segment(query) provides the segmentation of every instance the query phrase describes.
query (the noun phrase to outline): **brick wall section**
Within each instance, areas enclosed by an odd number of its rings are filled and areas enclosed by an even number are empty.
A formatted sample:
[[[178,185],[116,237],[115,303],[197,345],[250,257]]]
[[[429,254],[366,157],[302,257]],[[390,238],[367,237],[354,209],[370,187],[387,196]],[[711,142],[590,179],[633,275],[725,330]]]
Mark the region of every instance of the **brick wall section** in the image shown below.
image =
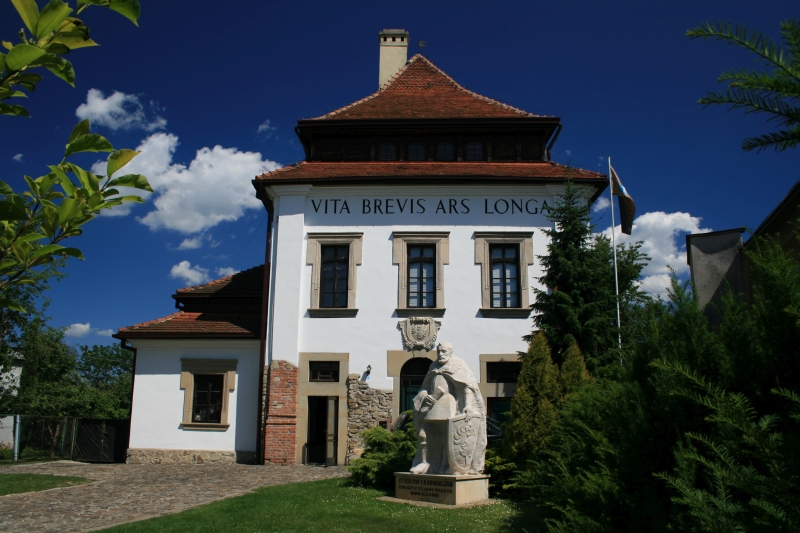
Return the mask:
[[[364,453],[361,431],[376,426],[384,420],[390,427],[391,419],[392,391],[388,391],[371,388],[368,383],[361,381],[358,374],[348,374],[347,381],[348,419],[347,452],[347,463],[359,457]]]
[[[296,366],[286,361],[273,361],[269,366],[268,375],[266,415],[265,419],[264,460],[265,464],[273,464],[290,465],[295,463],[297,408],[297,398],[298,370]]]

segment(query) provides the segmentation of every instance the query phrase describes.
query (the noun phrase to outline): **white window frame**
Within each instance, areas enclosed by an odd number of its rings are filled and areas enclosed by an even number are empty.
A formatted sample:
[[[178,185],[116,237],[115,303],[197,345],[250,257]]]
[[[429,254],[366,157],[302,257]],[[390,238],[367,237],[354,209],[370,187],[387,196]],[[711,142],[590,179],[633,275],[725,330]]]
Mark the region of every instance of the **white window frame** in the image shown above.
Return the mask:
[[[398,317],[420,316],[425,317],[441,317],[445,314],[444,285],[444,265],[449,265],[449,232],[403,232],[392,232],[393,246],[392,263],[398,265],[398,303],[395,311]],[[409,243],[414,244],[420,244],[435,245],[436,285],[435,296],[436,304],[434,308],[415,307],[411,308],[407,304],[408,292],[407,288],[408,276],[408,252],[407,248]]]
[[[532,237],[534,232],[475,232],[475,263],[481,264],[481,304],[480,313],[485,318],[526,318],[530,316],[530,294],[528,276],[528,267],[534,263]],[[490,244],[517,244],[519,248],[519,272],[520,294],[520,306],[515,308],[491,308],[491,267]]]

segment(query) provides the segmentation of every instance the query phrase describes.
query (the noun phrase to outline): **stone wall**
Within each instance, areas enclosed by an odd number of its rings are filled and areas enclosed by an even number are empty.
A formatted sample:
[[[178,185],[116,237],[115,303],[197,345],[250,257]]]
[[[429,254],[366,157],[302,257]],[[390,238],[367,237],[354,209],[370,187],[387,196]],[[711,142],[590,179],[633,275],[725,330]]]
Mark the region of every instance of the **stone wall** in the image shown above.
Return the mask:
[[[255,459],[255,452],[247,452],[196,450],[143,449],[127,449],[127,464],[233,464],[237,463],[252,464]]]
[[[360,381],[358,374],[348,374],[347,379],[347,396],[348,408],[347,463],[361,456],[364,451],[362,438],[359,433],[366,429],[377,426],[381,422],[385,422],[387,426],[391,428],[391,421],[392,391],[388,391],[371,388],[367,382]]]
[[[295,464],[297,407],[298,368],[292,363],[285,361],[273,361],[269,366],[267,384],[267,399],[264,434],[264,464]]]

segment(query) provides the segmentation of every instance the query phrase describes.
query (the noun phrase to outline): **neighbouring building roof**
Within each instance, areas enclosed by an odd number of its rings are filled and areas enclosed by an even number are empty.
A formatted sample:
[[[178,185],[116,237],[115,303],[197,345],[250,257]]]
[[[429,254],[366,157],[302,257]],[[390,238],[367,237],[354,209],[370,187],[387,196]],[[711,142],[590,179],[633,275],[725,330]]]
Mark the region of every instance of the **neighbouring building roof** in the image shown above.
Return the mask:
[[[264,274],[264,264],[239,273],[221,278],[202,285],[180,289],[173,295],[178,311],[165,317],[122,328],[113,336],[118,339],[151,338],[214,338],[259,339],[261,335],[261,321]]]
[[[417,54],[384,85],[374,94],[313,120],[380,119],[426,119],[532,117],[538,116],[467,90],[421,55]]]

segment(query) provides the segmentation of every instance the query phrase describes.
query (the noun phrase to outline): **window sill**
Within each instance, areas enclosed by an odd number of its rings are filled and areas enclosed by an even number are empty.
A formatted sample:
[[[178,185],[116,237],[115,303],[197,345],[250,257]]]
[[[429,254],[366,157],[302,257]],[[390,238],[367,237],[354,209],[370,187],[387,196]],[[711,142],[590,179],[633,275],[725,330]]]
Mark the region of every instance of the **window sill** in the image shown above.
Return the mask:
[[[181,428],[187,430],[201,430],[222,431],[226,431],[230,426],[229,424],[207,423],[201,423],[185,422],[181,424]]]
[[[406,318],[409,317],[440,317],[444,316],[446,309],[444,308],[397,308],[395,311],[398,317]]]
[[[358,308],[308,308],[309,317],[316,318],[350,317],[355,317],[358,312]]]
[[[532,310],[529,308],[480,308],[479,311],[484,318],[528,318],[530,315]]]

